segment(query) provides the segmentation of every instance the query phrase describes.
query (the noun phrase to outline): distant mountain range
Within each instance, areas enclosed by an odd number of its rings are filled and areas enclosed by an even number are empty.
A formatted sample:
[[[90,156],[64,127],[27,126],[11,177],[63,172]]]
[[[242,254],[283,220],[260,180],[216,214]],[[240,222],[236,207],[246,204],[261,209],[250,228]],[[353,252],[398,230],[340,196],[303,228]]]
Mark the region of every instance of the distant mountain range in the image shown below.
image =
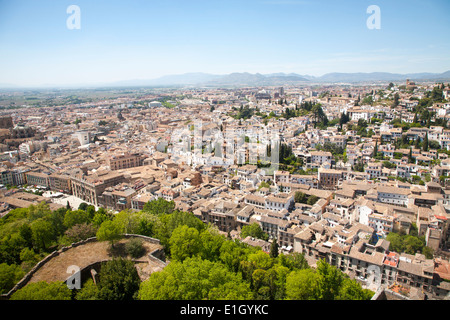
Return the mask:
[[[420,73],[402,74],[382,72],[364,73],[329,73],[315,79],[311,79],[312,81],[327,82],[359,82],[382,81],[405,81],[406,79],[415,80],[430,80],[434,81],[445,80],[450,80],[450,71],[447,71],[443,73]]]
[[[169,86],[173,85],[210,86],[270,86],[294,84],[325,83],[349,83],[372,82],[401,81],[408,79],[417,81],[420,80],[424,81],[428,80],[433,81],[450,81],[450,70],[443,73],[420,73],[402,74],[382,72],[364,73],[328,73],[318,77],[293,73],[282,73],[262,74],[258,73],[254,74],[245,72],[243,73],[234,73],[223,75],[219,75],[204,73],[189,73],[177,75],[168,75],[156,79],[146,80],[133,80],[110,83],[111,86]]]
[[[318,77],[309,75],[303,75],[295,73],[282,73],[262,74],[258,73],[254,74],[245,72],[243,73],[234,73],[222,75],[203,73],[189,73],[174,75],[168,75],[154,79],[142,80],[141,79],[120,81],[108,83],[100,83],[96,85],[84,85],[62,86],[65,87],[127,87],[168,86],[193,86],[216,87],[222,86],[229,87],[256,86],[276,86],[300,84],[327,83],[350,83],[404,81],[408,79],[416,81],[450,81],[450,70],[443,73],[417,73],[403,74],[383,72],[363,73],[328,73]],[[8,84],[0,84],[0,88],[19,88],[19,86]],[[45,85],[42,87],[59,87],[56,85]]]
[[[219,86],[265,86],[290,83],[295,82],[308,82],[309,80],[299,75],[289,74],[281,74],[263,75],[258,73],[254,74],[248,73],[233,73],[225,75],[219,75],[203,73],[187,73],[185,74],[164,76],[156,79],[148,80],[136,80],[122,81],[111,83],[112,86],[157,86],[184,85]]]

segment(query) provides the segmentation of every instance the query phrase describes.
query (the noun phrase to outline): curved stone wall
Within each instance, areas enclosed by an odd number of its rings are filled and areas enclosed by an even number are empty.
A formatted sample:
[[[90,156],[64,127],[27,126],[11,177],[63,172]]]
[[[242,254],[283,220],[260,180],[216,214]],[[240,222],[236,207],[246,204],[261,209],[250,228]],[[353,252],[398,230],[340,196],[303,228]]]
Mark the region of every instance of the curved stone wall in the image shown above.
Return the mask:
[[[0,296],[1,300],[9,299],[13,293],[22,288],[26,285],[37,271],[41,268],[48,262],[55,257],[68,250],[85,244],[98,241],[96,237],[93,237],[86,239],[62,248],[49,254],[35,265],[9,292]],[[151,243],[160,245],[160,241],[161,240],[141,235],[133,234],[123,234],[122,236],[125,238],[139,238]],[[159,261],[160,263],[165,265],[164,258],[164,252],[161,248],[161,250],[155,250],[149,254],[149,258],[154,261]],[[99,261],[84,267],[79,271],[85,270],[95,264],[99,262],[105,262],[103,261]],[[70,278],[70,275],[66,280]]]

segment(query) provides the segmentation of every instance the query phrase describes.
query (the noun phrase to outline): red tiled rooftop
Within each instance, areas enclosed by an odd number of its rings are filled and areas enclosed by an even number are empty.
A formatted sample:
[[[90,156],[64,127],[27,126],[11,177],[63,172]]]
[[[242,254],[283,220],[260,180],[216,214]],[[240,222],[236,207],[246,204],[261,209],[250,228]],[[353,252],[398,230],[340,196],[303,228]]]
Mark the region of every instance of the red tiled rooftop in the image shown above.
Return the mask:
[[[389,252],[388,256],[391,257],[395,257],[396,255],[396,253],[394,252]]]
[[[384,259],[383,264],[395,267],[398,265],[398,254],[395,252],[389,252],[389,254],[386,254],[385,258]]]
[[[385,259],[384,264],[387,265],[393,266],[395,267],[397,266],[397,262],[396,261],[386,260]]]

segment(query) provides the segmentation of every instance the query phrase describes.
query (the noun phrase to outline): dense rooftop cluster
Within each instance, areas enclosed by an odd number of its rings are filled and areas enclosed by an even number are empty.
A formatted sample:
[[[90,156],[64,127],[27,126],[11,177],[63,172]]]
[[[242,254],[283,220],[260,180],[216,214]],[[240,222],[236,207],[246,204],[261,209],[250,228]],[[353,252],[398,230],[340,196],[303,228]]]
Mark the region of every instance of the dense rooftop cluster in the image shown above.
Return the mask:
[[[3,110],[0,118],[1,182],[1,215],[6,216],[10,210],[45,201],[55,210],[68,205],[75,209],[83,202],[115,212],[142,210],[148,202],[161,198],[175,203],[177,209],[192,213],[204,222],[213,224],[223,233],[269,252],[271,242],[277,242],[282,253],[301,252],[313,267],[321,258],[371,289],[404,287],[411,298],[444,298],[450,292],[449,231],[450,190],[448,186],[450,167],[450,131],[447,127],[450,110],[449,86],[442,83],[414,83],[407,80],[406,84],[338,85],[221,89],[169,89],[78,103],[54,106],[28,106]],[[241,237],[241,230],[256,223],[267,236],[263,240],[253,236]],[[408,236],[421,240],[421,246],[401,245]]]

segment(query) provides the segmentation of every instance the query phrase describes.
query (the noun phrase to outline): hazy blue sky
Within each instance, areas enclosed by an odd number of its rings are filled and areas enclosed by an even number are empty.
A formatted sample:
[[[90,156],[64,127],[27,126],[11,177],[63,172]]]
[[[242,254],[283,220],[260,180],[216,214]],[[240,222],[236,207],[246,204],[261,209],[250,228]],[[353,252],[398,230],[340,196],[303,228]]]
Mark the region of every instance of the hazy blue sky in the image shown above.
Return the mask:
[[[152,79],[163,75],[196,72],[223,74],[235,72],[268,73],[279,72],[320,75],[330,72],[369,72],[382,71],[399,73],[432,72],[438,73],[450,70],[450,1],[446,0],[368,0],[329,1],[321,0],[166,0],[126,1],[104,0],[0,0],[0,84],[8,83],[27,86],[49,84],[87,84],[136,79]],[[378,5],[381,10],[381,30],[369,30],[365,23],[370,15],[366,12],[368,5]],[[72,4],[79,6],[81,13],[81,30],[69,30],[65,22],[70,16],[65,10]]]

